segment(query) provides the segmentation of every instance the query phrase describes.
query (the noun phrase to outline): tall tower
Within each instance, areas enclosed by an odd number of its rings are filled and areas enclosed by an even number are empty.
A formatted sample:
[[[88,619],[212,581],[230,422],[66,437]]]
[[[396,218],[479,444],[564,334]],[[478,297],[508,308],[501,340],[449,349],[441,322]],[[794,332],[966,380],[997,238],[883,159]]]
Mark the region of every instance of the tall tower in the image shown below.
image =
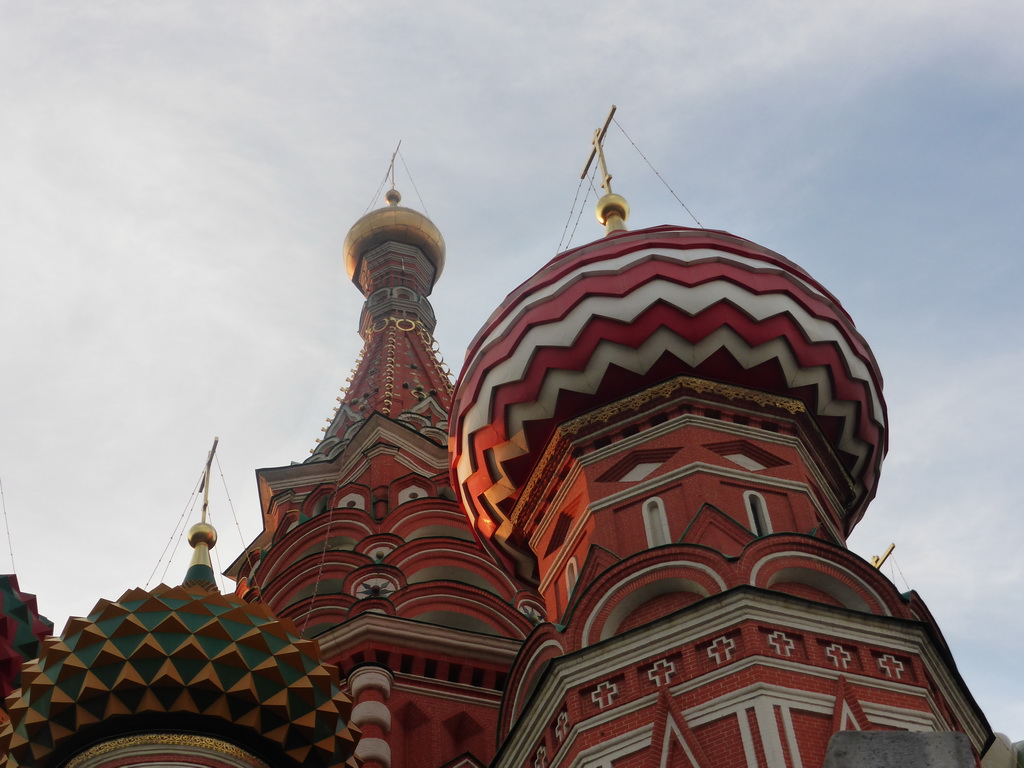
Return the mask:
[[[777,253],[725,232],[669,226],[626,232],[627,205],[609,190],[597,209],[608,234],[596,242],[560,254],[510,294],[471,343],[451,419],[455,486],[478,534],[511,573],[538,586],[548,620],[529,637],[515,663],[503,701],[496,766],[693,766],[820,767],[830,735],[845,729],[962,730],[980,754],[992,734],[959,676],[936,624],[916,594],[900,595],[886,578],[846,548],[846,539],[875,493],[886,444],[886,414],[879,371],[871,351],[838,301],[808,273]]]
[[[353,720],[363,731],[357,754],[370,767],[432,768],[448,764],[486,765],[494,754],[500,696],[517,649],[543,611],[537,593],[500,569],[476,542],[449,482],[447,435],[452,386],[433,339],[435,316],[427,298],[444,266],[445,246],[439,230],[424,214],[399,205],[400,195],[393,189],[387,193],[387,206],[367,214],[352,227],[344,242],[345,269],[365,299],[358,329],[365,343],[347,389],[322,439],[305,463],[257,471],[265,530],[229,569],[245,599],[265,601],[278,615],[292,618],[307,636],[317,637],[327,657],[345,671],[355,703]]]

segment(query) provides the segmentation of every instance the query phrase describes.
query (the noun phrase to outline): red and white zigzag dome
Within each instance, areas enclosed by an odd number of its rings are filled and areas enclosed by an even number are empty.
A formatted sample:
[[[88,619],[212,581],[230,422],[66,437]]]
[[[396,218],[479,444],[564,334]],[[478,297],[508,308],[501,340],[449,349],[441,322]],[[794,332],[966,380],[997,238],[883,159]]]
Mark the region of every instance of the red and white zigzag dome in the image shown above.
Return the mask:
[[[481,536],[522,571],[531,554],[511,524],[510,511],[557,424],[675,375],[686,374],[802,399],[856,485],[845,526],[851,531],[874,493],[886,444],[886,415],[880,370],[868,346],[839,302],[797,265],[768,249],[721,231],[662,226],[630,232],[619,232],[558,256],[508,296],[471,343],[457,389],[452,421],[452,462],[455,485]]]

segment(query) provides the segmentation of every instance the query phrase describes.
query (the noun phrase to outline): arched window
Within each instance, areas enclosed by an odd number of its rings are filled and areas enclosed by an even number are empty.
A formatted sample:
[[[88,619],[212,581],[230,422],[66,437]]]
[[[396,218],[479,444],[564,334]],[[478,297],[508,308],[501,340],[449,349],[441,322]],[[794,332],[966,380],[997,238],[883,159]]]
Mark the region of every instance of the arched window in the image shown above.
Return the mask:
[[[315,517],[327,512],[330,500],[330,494],[324,496],[314,505],[311,517]]]
[[[773,532],[770,523],[770,519],[767,512],[767,506],[764,497],[760,494],[754,491],[748,491],[744,493],[744,500],[750,524],[750,530],[758,536],[764,536]]]
[[[654,497],[644,502],[642,511],[648,546],[651,548],[671,543],[671,538],[666,514],[663,502],[660,498]]]
[[[578,577],[578,566],[576,558],[572,557],[568,562],[565,569],[566,589],[567,596],[571,596],[576,584]]]

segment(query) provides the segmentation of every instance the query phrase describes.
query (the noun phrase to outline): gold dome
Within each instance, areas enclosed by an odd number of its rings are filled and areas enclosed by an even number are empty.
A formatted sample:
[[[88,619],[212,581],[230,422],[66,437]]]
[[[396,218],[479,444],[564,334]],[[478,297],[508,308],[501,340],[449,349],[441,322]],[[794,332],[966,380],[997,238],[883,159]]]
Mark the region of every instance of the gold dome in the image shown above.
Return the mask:
[[[431,220],[418,211],[397,205],[401,198],[396,190],[390,190],[387,196],[388,206],[370,212],[358,220],[348,232],[343,245],[346,270],[349,277],[359,286],[357,277],[361,259],[366,252],[388,241],[393,241],[414,246],[421,250],[434,268],[433,283],[437,280],[443,269],[445,258],[445,244],[441,233]]]

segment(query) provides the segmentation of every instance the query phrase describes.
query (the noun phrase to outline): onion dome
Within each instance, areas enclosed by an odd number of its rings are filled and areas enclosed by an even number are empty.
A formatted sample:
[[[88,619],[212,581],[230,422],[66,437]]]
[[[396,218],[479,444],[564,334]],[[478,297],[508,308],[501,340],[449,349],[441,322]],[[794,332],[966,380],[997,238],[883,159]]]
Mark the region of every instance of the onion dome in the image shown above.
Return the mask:
[[[853,528],[874,493],[886,443],[886,416],[880,372],[870,349],[839,302],[803,270],[777,253],[724,232],[664,226],[631,232],[617,232],[601,240],[561,254],[513,292],[491,316],[471,344],[457,389],[452,421],[452,465],[455,484],[481,536],[526,576],[531,569],[529,551],[511,519],[515,503],[557,424],[669,378],[684,374],[802,399],[850,476],[854,489],[846,517],[847,531]]]
[[[38,656],[40,642],[53,631],[53,623],[38,614],[35,595],[20,592],[16,575],[0,575],[0,697],[4,698],[20,684],[21,669],[24,662]]]
[[[440,231],[428,217],[418,211],[397,205],[402,200],[398,190],[390,189],[386,196],[388,206],[370,212],[358,220],[349,231],[344,241],[343,249],[346,269],[349,276],[364,295],[368,296],[373,286],[364,260],[367,253],[389,242],[406,244],[418,248],[426,258],[428,265],[427,283],[422,293],[429,295],[431,288],[443,270],[445,259],[445,243]]]
[[[340,688],[337,668],[320,662],[316,641],[303,639],[291,621],[275,619],[266,606],[245,603],[233,596],[224,596],[203,587],[160,586],[153,590],[131,589],[115,602],[101,600],[87,618],[71,618],[61,637],[45,640],[38,660],[24,667],[22,688],[7,699],[10,721],[0,733],[0,755],[7,754],[7,766],[57,766],[79,750],[99,740],[150,731],[199,733],[231,740],[273,764],[326,767],[344,764],[354,750],[355,733],[346,723],[352,705]]]

